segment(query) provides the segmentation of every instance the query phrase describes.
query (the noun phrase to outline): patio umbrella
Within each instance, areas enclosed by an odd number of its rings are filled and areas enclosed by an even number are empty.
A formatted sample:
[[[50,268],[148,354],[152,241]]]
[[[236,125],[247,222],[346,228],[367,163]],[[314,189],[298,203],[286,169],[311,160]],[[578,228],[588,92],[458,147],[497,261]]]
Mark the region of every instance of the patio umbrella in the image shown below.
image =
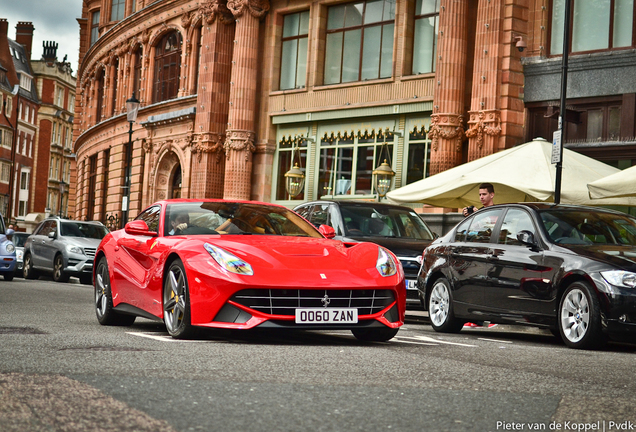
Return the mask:
[[[600,179],[592,182],[588,184],[589,196],[594,199],[607,198],[632,197],[636,197],[636,166],[633,166]]]
[[[484,182],[493,183],[495,190],[495,203],[538,201],[554,202],[556,167],[551,163],[552,143],[538,137],[532,141],[461,165],[387,193],[389,201],[397,203],[423,203],[438,207],[459,208],[469,205],[481,206],[478,194],[479,185]],[[636,205],[636,198],[623,198],[591,199],[587,189],[587,184],[617,172],[619,169],[567,149],[563,149],[561,203],[593,205]]]

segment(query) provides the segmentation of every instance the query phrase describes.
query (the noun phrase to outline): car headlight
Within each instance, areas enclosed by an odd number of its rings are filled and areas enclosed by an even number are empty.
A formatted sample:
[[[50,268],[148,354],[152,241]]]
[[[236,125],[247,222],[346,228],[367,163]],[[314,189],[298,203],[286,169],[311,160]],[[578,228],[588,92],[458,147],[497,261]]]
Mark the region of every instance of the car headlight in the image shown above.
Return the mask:
[[[600,273],[605,280],[609,283],[615,286],[629,288],[636,288],[636,273],[629,272],[621,270],[614,270],[612,271],[605,271]]]
[[[384,249],[380,247],[378,250],[378,257],[376,267],[382,277],[388,277],[394,275],[397,271],[397,265],[390,254]]]
[[[84,252],[82,248],[78,246],[71,245],[67,245],[66,248],[67,252],[71,253],[80,254],[84,254]]]
[[[6,245],[6,249],[7,253],[13,253],[15,250],[15,246],[11,243],[9,243]]]
[[[204,247],[206,250],[219,265],[230,272],[243,275],[253,275],[252,267],[247,263],[224,249],[214,246],[205,242]]]
[[[18,260],[22,260],[24,252],[21,250],[17,250],[16,253],[16,257]]]

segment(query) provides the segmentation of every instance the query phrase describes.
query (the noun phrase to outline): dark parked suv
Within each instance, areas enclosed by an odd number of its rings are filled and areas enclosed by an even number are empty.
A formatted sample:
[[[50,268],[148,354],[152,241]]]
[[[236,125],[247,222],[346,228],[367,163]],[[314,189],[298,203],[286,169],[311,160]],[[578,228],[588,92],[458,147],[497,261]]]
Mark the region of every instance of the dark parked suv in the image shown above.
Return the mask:
[[[413,209],[407,207],[382,203],[366,201],[322,201],[307,202],[293,209],[317,227],[323,224],[332,226],[336,234],[335,238],[344,241],[369,241],[385,247],[390,250],[399,258],[405,273],[408,304],[419,304],[417,285],[417,278],[422,259],[423,250],[434,240],[435,236],[426,224]]]
[[[26,279],[36,279],[41,272],[51,273],[55,281],[66,282],[70,276],[77,276],[83,284],[92,284],[93,263],[96,250],[104,236],[108,233],[108,229],[101,223],[96,221],[86,222],[67,220],[53,217],[44,220],[27,240],[24,247],[23,274]]]

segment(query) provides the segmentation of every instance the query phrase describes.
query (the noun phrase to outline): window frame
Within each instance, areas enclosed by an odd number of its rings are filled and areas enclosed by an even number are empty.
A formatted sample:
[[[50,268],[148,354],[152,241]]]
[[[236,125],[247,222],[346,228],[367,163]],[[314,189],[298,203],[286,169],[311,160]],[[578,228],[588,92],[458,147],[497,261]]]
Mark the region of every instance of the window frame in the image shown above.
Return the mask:
[[[181,61],[183,46],[183,38],[180,32],[175,30],[167,33],[163,35],[157,44],[155,49],[154,66],[153,103],[161,102],[176,98],[178,95],[180,83]],[[166,51],[165,46],[169,38],[174,35],[177,37],[177,49]],[[164,77],[167,68],[168,78]],[[173,65],[175,69],[171,69]]]
[[[309,32],[311,25],[311,17],[309,9],[284,15],[283,18],[282,34],[281,39],[281,50],[279,86],[279,90],[290,90],[306,88],[307,82],[307,70],[309,50]],[[294,87],[283,87],[282,78],[288,74],[282,73],[285,68],[283,52],[284,53],[285,42],[296,41],[296,62],[293,69],[294,73]],[[295,15],[298,15],[298,24],[297,33],[294,35],[285,37],[284,34],[285,24],[285,20]],[[304,61],[304,68],[305,72],[302,85],[299,85],[299,65],[301,61]],[[300,34],[301,29],[302,17],[305,12],[307,15],[307,33]],[[307,41],[304,58],[299,54],[299,47],[301,39],[306,39]]]
[[[367,8],[367,4],[372,2],[372,0],[363,0],[359,1],[333,5],[327,8],[327,28],[325,31],[325,42],[323,80],[324,85],[333,85],[358,82],[362,82],[371,80],[392,78],[394,74],[393,54],[395,53],[395,9],[393,12],[393,19],[389,20],[384,20],[384,15],[380,21],[365,24]],[[378,59],[378,75],[372,78],[363,78],[364,64],[364,53],[365,31],[375,27],[381,27],[380,33]],[[343,76],[346,40],[346,33],[350,33],[360,30],[360,52],[357,67],[358,77],[354,80],[343,81]],[[343,20],[343,27],[329,29],[329,10],[332,8],[358,4],[363,4],[363,12],[361,16],[361,24],[349,26],[346,25],[346,14]],[[340,53],[340,57],[339,80],[335,82],[327,82],[327,72],[328,62],[325,60],[330,56],[328,40],[329,35],[341,33],[342,37]],[[393,29],[391,36],[390,75],[386,76],[382,76],[382,43],[384,40],[384,33],[385,27],[391,25]],[[384,6],[390,2],[384,0],[383,2]]]
[[[575,2],[584,0],[571,0],[570,11],[569,40],[568,55],[624,50],[636,48],[636,0],[632,5],[632,26],[631,45],[625,46],[614,47],[614,36],[615,10],[616,0],[608,0],[611,2],[609,14],[608,37],[608,46],[605,48],[593,49],[577,51],[573,51],[574,40],[575,14]],[[566,1],[564,0],[550,0],[548,51],[550,57],[559,57],[563,55],[563,29],[561,25],[559,30],[560,34],[555,33],[554,12],[555,5],[557,1]],[[562,52],[553,52],[553,45],[558,46],[558,49]],[[560,38],[553,44],[553,37]]]

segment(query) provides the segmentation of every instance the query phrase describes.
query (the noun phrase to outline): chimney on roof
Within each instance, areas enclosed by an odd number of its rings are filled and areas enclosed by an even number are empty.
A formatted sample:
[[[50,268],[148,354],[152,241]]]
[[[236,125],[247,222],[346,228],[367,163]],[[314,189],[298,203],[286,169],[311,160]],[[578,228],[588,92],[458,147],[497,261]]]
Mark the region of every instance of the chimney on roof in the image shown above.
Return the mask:
[[[4,36],[6,39],[8,36],[8,22],[6,18],[0,18],[0,36]]]
[[[57,58],[57,52],[58,44],[53,41],[43,41],[43,53],[42,58],[50,67],[56,62]]]
[[[24,46],[27,54],[27,58],[30,62],[32,51],[32,44],[34,27],[31,22],[26,22],[20,21],[16,26],[16,42]]]

